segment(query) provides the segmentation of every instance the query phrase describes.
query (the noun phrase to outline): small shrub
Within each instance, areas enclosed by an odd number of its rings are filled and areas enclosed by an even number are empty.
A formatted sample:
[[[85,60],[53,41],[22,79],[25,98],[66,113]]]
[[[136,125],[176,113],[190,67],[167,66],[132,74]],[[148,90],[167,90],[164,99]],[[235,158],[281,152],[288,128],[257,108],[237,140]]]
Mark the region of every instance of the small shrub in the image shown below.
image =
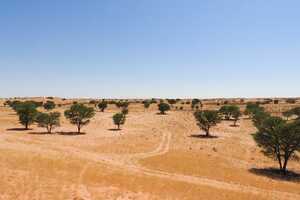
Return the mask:
[[[121,114],[128,115],[129,111],[127,107],[123,107],[121,111],[123,113]]]
[[[49,111],[50,110],[54,109],[56,106],[56,104],[52,101],[47,101],[43,106],[45,110]]]
[[[171,109],[169,104],[165,103],[160,103],[159,105],[158,103],[158,108],[160,112],[160,114],[164,114],[162,115],[166,114],[166,111],[169,111]]]
[[[144,101],[143,102],[144,108],[147,109],[150,107],[151,103],[151,101],[146,100]]]
[[[122,113],[118,113],[113,116],[113,121],[115,125],[116,125],[118,130],[120,130],[121,125],[124,125],[126,120],[126,115],[125,115]]]
[[[296,99],[289,98],[291,99],[287,99],[286,102],[286,103],[291,104],[295,104],[296,103]]]
[[[108,106],[108,102],[107,102],[104,100],[103,100],[98,104],[98,108],[102,111],[100,112],[104,112],[105,110]]]

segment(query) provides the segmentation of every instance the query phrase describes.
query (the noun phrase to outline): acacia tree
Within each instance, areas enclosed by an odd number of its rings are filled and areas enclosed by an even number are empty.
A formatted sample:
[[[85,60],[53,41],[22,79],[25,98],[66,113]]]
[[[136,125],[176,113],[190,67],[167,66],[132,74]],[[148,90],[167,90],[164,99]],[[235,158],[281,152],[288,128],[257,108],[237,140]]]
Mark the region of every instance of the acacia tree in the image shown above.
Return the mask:
[[[151,103],[152,102],[148,100],[144,100],[146,101],[143,101],[144,108],[147,109],[150,107]]]
[[[239,107],[235,105],[225,105],[220,108],[219,113],[221,113],[226,120],[231,120],[232,118],[234,122],[234,126],[236,126],[236,124],[242,114]]]
[[[56,127],[60,126],[60,118],[61,114],[58,112],[51,112],[49,113],[39,113],[36,118],[36,121],[39,127],[43,127],[47,129],[47,132],[51,134],[52,130]]]
[[[129,104],[129,102],[127,101],[118,101],[117,103],[116,101],[116,106],[119,108],[125,108],[123,107],[128,108]]]
[[[294,115],[294,111],[293,110],[289,110],[282,113],[282,115],[287,118],[285,119],[288,120]]]
[[[64,114],[67,119],[69,119],[70,123],[76,125],[78,130],[79,135],[82,127],[82,126],[87,125],[90,121],[91,118],[95,116],[95,112],[94,108],[88,107],[82,104],[73,104],[70,109],[66,110]]]
[[[225,120],[230,120],[232,114],[231,111],[231,106],[227,105],[224,105],[226,106],[222,106],[219,110],[219,113],[222,114]]]
[[[160,112],[160,114],[164,114],[162,115],[166,114],[166,111],[169,111],[171,109],[169,104],[162,102],[158,104],[158,108]]]
[[[105,100],[101,101],[98,105],[98,107],[101,111],[102,112],[106,111],[105,110],[108,106],[108,102],[107,102]]]
[[[176,99],[167,99],[167,101],[169,104],[169,106],[170,104],[172,108],[173,106],[173,105],[177,103]]]
[[[281,118],[279,117],[275,117],[267,116],[260,125],[256,125],[258,131],[253,135],[254,139],[258,146],[262,148],[262,152],[269,157],[274,158],[278,161],[280,170],[283,174],[287,174],[287,169],[288,161],[292,158],[296,156],[295,153],[300,150],[300,122],[296,121],[289,123]]]
[[[113,115],[113,121],[115,125],[116,125],[118,130],[120,130],[120,126],[124,124],[125,124],[126,119],[126,115],[122,113],[115,113],[117,114]]]
[[[242,115],[241,111],[239,110],[235,110],[237,111],[233,112],[232,116],[234,121],[234,124],[232,125],[236,126],[237,121],[239,120]]]
[[[24,125],[26,130],[28,130],[29,126],[30,125],[34,123],[36,116],[38,112],[36,108],[36,105],[31,102],[19,102],[14,109],[16,110],[18,117],[19,115],[19,120],[22,125]]]
[[[127,115],[128,115],[129,111],[130,110],[126,107],[123,107],[121,111],[122,114]]]
[[[254,117],[256,113],[263,112],[264,112],[264,108],[259,106],[259,104],[255,103],[247,103],[247,105],[244,113],[245,115],[249,115],[251,119],[252,118]]]
[[[202,103],[201,102],[199,99],[193,99],[191,105],[192,109],[196,108],[197,105]]]
[[[57,106],[56,105],[53,101],[46,101],[48,102],[44,103],[43,108],[44,106],[44,109],[48,111],[53,109]]]
[[[297,118],[298,121],[300,118],[300,107],[296,107],[288,111],[291,115],[295,115]]]
[[[219,115],[218,111],[206,110],[202,111],[196,111],[194,114],[194,116],[197,122],[197,124],[200,128],[201,129],[206,132],[206,137],[210,137],[210,128],[217,125],[219,122],[220,124],[221,119]]]

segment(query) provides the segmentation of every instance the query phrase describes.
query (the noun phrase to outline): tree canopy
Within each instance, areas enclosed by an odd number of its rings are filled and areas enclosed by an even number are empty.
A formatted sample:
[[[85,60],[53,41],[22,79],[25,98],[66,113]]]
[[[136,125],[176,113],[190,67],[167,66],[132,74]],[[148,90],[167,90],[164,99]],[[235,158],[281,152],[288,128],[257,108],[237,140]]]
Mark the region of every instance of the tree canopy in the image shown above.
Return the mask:
[[[92,119],[95,115],[95,111],[94,108],[88,107],[82,104],[73,104],[70,109],[66,110],[65,113],[64,112],[66,118],[69,119],[70,123],[76,125],[78,130],[78,133],[80,133],[82,126],[89,124],[91,117]]]

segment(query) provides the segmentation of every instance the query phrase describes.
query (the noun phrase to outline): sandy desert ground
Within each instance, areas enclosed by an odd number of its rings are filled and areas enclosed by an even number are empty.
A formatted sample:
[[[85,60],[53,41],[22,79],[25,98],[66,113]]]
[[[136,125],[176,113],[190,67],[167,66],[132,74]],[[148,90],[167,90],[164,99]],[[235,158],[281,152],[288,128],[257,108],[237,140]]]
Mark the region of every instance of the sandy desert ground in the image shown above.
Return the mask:
[[[98,112],[89,125],[83,128],[85,134],[81,135],[67,134],[77,129],[62,117],[62,126],[56,129],[54,135],[44,134],[45,129],[32,126],[32,130],[24,131],[18,122],[16,114],[10,108],[1,106],[0,111],[0,200],[83,200],[114,199],[118,200],[137,199],[202,199],[206,200],[213,199],[223,200],[228,199],[276,199],[281,200],[300,199],[300,180],[282,180],[262,174],[260,169],[277,166],[276,162],[264,156],[254,142],[251,135],[255,130],[250,120],[246,118],[241,119],[239,127],[231,127],[232,122],[224,121],[212,130],[212,134],[217,138],[206,139],[197,137],[201,132],[196,125],[193,114],[190,110],[180,111],[173,110],[166,115],[157,115],[156,104],[146,111],[141,104],[131,104],[126,124],[121,131],[113,131],[112,115],[119,110],[112,105],[104,113]],[[277,105],[267,105],[266,108],[276,114],[295,105],[279,104]],[[300,162],[292,161],[289,166],[290,170],[300,173]],[[69,106],[65,105],[55,110],[62,112]],[[217,105],[207,104],[206,108],[216,109]]]

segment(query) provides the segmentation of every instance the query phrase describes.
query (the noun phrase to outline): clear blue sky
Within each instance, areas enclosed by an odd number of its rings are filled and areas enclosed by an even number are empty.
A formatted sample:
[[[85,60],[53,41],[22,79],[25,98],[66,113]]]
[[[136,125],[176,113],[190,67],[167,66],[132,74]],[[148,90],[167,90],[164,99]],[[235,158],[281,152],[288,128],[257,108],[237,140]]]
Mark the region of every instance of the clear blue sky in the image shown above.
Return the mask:
[[[300,74],[300,0],[131,0],[53,0],[49,1],[33,0],[1,0],[0,5],[0,96],[37,96],[137,98],[142,97],[261,97],[282,96],[299,96]]]

